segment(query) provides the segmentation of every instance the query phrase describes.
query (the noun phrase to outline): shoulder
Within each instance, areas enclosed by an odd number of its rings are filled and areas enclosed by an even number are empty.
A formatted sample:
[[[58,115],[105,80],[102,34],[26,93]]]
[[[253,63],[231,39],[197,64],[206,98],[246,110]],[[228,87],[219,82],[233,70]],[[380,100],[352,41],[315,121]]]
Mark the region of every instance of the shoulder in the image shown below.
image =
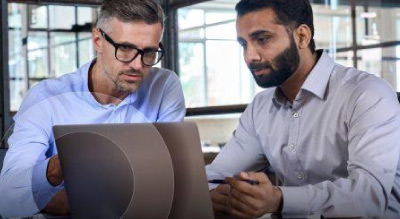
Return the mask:
[[[373,115],[382,119],[389,117],[398,117],[400,110],[399,104],[396,93],[389,83],[382,79],[372,74],[352,68],[337,65],[332,75],[332,82],[335,86],[330,87],[336,93],[335,98],[340,98],[343,105],[346,109],[346,113],[348,121],[353,122],[358,121],[358,118],[364,118],[363,115],[368,115],[367,119],[372,121]]]
[[[52,79],[47,79],[40,82],[36,85],[31,88],[25,96],[20,108],[19,111],[23,111],[30,108],[38,103],[42,103],[51,98],[62,94],[71,92],[82,91],[83,87],[87,85],[84,84],[85,81],[82,74],[82,71],[78,70],[78,71],[71,73],[66,74],[60,77]]]
[[[162,68],[153,67],[150,71],[148,76],[145,80],[141,86],[143,88],[146,90],[153,89],[162,89],[170,87],[179,86],[180,86],[180,82],[179,78],[176,73],[170,70]]]
[[[372,74],[350,67],[346,67],[339,65],[335,65],[334,72],[332,76],[332,80],[333,80],[340,86],[336,89],[341,89],[341,92],[345,92],[344,95],[349,96],[350,101],[365,97],[371,100],[376,100],[384,98],[388,98],[392,99],[396,97],[396,93],[388,82]]]

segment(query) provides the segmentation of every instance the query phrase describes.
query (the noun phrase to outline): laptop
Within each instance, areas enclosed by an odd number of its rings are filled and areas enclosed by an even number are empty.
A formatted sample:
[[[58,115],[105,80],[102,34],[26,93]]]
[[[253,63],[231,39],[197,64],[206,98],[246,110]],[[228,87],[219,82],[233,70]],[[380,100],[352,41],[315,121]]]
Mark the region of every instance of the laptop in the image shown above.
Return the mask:
[[[159,219],[170,218],[176,219],[197,218],[201,219],[214,218],[211,202],[197,127],[194,123],[145,123],[141,124],[108,124],[86,125],[66,125],[54,126],[53,130],[62,170],[72,218],[144,218],[148,219],[155,218]]]

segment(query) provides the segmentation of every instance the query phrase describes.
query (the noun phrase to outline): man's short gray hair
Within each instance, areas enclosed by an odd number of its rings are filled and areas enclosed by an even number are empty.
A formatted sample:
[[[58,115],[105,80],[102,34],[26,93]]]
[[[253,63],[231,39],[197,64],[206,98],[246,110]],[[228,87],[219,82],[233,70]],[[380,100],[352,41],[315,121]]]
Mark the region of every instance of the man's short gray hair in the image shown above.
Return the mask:
[[[163,11],[160,5],[156,1],[152,0],[104,0],[102,4],[100,9],[100,13],[98,18],[96,28],[108,29],[106,24],[110,19],[116,18],[120,21],[130,23],[130,22],[141,21],[147,24],[154,24],[159,23],[164,27],[164,19],[165,19]]]

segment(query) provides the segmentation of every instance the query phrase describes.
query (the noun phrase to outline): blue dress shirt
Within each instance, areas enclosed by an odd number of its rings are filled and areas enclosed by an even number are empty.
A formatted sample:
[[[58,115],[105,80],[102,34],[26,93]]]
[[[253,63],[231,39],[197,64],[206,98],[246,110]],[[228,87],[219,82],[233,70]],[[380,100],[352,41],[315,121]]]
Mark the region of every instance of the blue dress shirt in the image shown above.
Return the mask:
[[[181,85],[177,76],[169,70],[158,68],[152,68],[138,90],[129,94],[122,102],[117,105],[111,104],[103,105],[96,101],[88,88],[88,72],[92,62],[83,66],[75,72],[63,76],[59,78],[42,81],[28,92],[18,112],[14,118],[15,122],[13,132],[8,141],[10,147],[5,158],[0,178],[0,213],[3,217],[26,216],[34,214],[45,207],[54,195],[63,188],[63,184],[54,188],[47,180],[46,171],[49,159],[57,153],[52,129],[53,125],[70,124],[130,123],[157,122],[182,122],[185,115],[185,104]]]

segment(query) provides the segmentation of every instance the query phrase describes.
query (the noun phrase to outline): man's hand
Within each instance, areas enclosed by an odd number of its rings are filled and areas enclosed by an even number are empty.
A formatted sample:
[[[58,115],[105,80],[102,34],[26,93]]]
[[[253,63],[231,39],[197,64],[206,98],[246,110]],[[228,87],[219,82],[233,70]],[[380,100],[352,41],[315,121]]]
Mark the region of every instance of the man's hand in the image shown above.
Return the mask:
[[[230,193],[230,197],[228,194],[228,209],[230,215],[235,217],[244,218],[249,218],[260,217],[267,213],[275,213],[281,211],[283,201],[282,194],[281,190],[277,187],[273,186],[267,176],[263,173],[250,173],[240,172],[239,177],[241,180],[233,178],[228,176],[226,179],[231,186]],[[252,185],[246,182],[242,181],[248,179],[260,181],[258,185]]]
[[[216,218],[223,218],[229,216],[229,212],[228,205],[227,205],[230,192],[230,188],[231,188],[229,184],[222,184],[217,187],[211,191],[211,198],[213,206],[213,210]]]
[[[49,161],[47,169],[47,178],[51,185],[56,186],[60,185],[63,180],[63,175],[61,169],[59,160],[58,155],[54,155]]]
[[[67,195],[65,189],[64,189],[60,191],[56,193],[56,194],[46,206],[42,212],[43,212],[56,215],[68,215],[70,214],[70,210],[68,202]]]

